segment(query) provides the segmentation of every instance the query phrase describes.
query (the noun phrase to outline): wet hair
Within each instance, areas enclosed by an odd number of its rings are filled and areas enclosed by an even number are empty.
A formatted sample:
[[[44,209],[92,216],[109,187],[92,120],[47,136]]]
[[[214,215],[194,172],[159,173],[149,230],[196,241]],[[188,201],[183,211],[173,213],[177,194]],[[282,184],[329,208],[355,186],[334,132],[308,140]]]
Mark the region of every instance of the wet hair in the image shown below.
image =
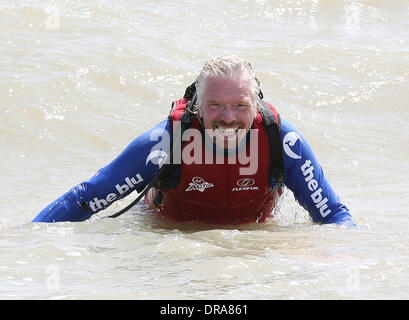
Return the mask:
[[[220,57],[212,59],[206,62],[196,80],[197,104],[198,109],[200,110],[203,100],[203,94],[207,78],[214,77],[233,80],[237,80],[242,77],[246,77],[251,80],[251,85],[250,89],[252,98],[253,105],[257,111],[258,105],[258,96],[260,91],[259,82],[250,63],[243,59],[233,56],[227,56],[225,57]]]

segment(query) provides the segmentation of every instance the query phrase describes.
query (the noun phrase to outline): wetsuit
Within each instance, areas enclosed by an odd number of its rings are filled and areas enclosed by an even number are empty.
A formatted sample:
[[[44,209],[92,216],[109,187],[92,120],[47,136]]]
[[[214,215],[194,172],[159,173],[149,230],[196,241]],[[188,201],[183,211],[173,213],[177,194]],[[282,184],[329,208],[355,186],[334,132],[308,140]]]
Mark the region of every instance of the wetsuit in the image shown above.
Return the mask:
[[[164,132],[172,137],[172,125],[169,119],[165,119],[150,130],[142,134],[132,141],[122,153],[109,164],[98,171],[92,178],[77,185],[44,208],[32,221],[37,222],[80,221],[88,219],[94,214],[108,207],[114,202],[126,196],[135,190],[140,190],[154,178],[164,160],[160,151],[153,152]],[[281,119],[281,128],[280,133],[283,149],[284,185],[292,191],[297,202],[309,212],[313,222],[343,224],[354,225],[348,209],[341,201],[328,182],[321,167],[306,140],[296,128],[284,119]],[[271,178],[271,188],[277,187],[275,181]]]

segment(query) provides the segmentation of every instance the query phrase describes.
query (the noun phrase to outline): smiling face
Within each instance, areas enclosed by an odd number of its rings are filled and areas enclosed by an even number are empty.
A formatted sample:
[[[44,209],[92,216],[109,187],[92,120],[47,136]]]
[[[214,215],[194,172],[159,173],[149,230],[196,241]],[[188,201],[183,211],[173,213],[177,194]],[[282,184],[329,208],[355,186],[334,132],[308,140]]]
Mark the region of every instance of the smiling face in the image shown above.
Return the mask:
[[[251,92],[251,81],[248,77],[242,76],[237,79],[233,79],[214,77],[207,78],[205,84],[199,114],[202,117],[205,130],[210,133],[216,138],[216,146],[226,149],[234,147],[243,139],[252,126],[256,113],[256,109]]]

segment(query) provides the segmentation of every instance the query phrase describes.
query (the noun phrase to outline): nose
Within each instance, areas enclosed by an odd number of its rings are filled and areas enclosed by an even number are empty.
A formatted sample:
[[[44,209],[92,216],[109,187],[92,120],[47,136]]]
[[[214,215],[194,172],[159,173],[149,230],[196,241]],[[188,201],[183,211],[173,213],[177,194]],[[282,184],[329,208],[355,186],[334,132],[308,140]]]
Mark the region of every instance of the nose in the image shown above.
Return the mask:
[[[227,123],[230,123],[234,121],[235,119],[235,114],[231,107],[230,106],[226,106],[223,110],[222,114],[221,115],[221,120],[222,120]]]

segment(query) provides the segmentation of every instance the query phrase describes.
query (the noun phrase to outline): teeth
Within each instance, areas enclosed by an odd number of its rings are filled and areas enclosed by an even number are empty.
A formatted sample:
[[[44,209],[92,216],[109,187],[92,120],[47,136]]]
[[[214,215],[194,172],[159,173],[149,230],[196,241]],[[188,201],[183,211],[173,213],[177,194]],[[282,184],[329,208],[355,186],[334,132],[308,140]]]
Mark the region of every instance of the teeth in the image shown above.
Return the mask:
[[[217,130],[224,135],[231,135],[236,134],[236,133],[238,129],[239,128],[233,128],[229,127],[231,128],[221,127],[217,127]]]
[[[235,129],[231,128],[221,128],[221,131],[227,133],[232,133],[236,131]]]

